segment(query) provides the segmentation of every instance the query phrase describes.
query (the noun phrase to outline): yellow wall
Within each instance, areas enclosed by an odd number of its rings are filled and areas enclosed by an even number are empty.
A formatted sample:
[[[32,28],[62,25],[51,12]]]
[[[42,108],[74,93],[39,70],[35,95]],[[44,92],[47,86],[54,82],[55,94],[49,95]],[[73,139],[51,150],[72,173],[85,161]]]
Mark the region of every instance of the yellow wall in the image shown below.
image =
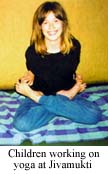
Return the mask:
[[[108,1],[106,0],[97,0],[99,1],[93,0],[59,0],[65,8],[66,12],[67,12],[68,16],[71,26],[72,33],[80,40],[82,46],[81,59],[81,63],[77,71],[83,75],[85,81],[90,82],[101,82],[108,81],[108,33],[107,35],[108,29],[108,11],[107,13]],[[29,44],[29,41],[31,33],[32,18],[35,10],[41,2],[45,2],[42,0],[25,0],[21,1],[17,0],[9,0],[11,1],[4,0],[0,0],[0,88],[3,89],[9,88],[13,88],[14,84],[19,77],[26,71],[24,54],[26,49]]]

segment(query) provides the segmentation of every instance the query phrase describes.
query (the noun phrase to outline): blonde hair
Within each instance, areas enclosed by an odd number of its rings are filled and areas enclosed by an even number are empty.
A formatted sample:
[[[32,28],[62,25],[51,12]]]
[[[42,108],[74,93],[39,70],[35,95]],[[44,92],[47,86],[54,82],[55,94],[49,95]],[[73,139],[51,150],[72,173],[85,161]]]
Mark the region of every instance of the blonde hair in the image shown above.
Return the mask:
[[[42,55],[45,55],[47,51],[45,43],[44,36],[42,32],[41,27],[42,24],[45,19],[48,12],[53,12],[56,18],[57,18],[63,22],[63,31],[61,35],[61,51],[64,55],[65,54],[69,53],[71,48],[73,47],[72,40],[72,36],[70,31],[67,17],[66,13],[63,8],[60,4],[61,3],[55,2],[57,1],[52,2],[46,1],[48,2],[45,2],[38,7],[34,15],[33,20],[32,29],[32,33],[30,42],[31,46],[34,43],[36,52]]]

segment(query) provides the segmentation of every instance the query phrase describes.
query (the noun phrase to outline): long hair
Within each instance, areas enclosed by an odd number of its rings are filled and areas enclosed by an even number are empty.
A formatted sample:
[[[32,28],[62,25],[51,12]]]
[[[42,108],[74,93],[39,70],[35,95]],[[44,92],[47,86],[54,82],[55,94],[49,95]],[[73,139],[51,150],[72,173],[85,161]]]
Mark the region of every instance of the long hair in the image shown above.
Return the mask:
[[[45,42],[44,36],[41,29],[41,26],[46,17],[46,16],[48,13],[49,12],[53,12],[56,18],[57,18],[63,22],[63,31],[61,35],[61,52],[64,54],[69,53],[70,49],[73,47],[72,40],[72,36],[70,30],[66,13],[60,3],[56,2],[57,1],[51,2],[47,1],[40,5],[35,12],[33,19],[32,29],[32,33],[30,42],[31,46],[34,43],[36,52],[42,55],[45,55],[47,51],[46,47]]]

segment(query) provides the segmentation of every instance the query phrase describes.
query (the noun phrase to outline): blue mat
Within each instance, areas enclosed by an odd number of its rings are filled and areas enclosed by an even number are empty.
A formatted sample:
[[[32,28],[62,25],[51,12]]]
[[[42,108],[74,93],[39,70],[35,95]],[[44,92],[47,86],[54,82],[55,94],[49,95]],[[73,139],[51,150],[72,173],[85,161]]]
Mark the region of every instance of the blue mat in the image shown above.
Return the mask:
[[[77,142],[81,141],[94,140],[108,138],[108,86],[99,86],[97,87],[91,87],[86,89],[82,94],[83,97],[86,98],[91,101],[97,103],[99,107],[102,111],[102,120],[98,123],[94,125],[88,125],[76,123],[72,122],[72,121],[62,117],[56,117],[52,120],[49,123],[49,124],[33,131],[24,133],[18,131],[14,128],[12,124],[14,115],[19,105],[22,98],[25,98],[15,92],[10,94],[10,93],[2,91],[0,91],[0,145],[19,145],[25,140],[30,140],[33,144],[37,144],[43,142],[49,143],[60,142]]]

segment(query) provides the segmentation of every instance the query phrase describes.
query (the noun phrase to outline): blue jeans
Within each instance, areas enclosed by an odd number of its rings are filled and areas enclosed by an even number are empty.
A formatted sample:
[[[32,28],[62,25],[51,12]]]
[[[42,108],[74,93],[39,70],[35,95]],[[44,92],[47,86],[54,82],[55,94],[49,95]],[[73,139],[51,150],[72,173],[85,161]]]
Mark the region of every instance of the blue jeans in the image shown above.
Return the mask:
[[[48,124],[48,122],[56,116],[64,117],[70,119],[74,122],[86,124],[96,124],[101,118],[101,112],[99,108],[93,103],[83,98],[79,95],[75,96],[73,100],[72,98],[71,100],[66,97],[62,95],[53,95],[45,96],[45,95],[41,97],[38,103],[35,102],[28,98],[25,98],[16,112],[13,124],[15,128],[21,131],[25,131],[25,132],[33,130],[41,127],[47,124]]]

